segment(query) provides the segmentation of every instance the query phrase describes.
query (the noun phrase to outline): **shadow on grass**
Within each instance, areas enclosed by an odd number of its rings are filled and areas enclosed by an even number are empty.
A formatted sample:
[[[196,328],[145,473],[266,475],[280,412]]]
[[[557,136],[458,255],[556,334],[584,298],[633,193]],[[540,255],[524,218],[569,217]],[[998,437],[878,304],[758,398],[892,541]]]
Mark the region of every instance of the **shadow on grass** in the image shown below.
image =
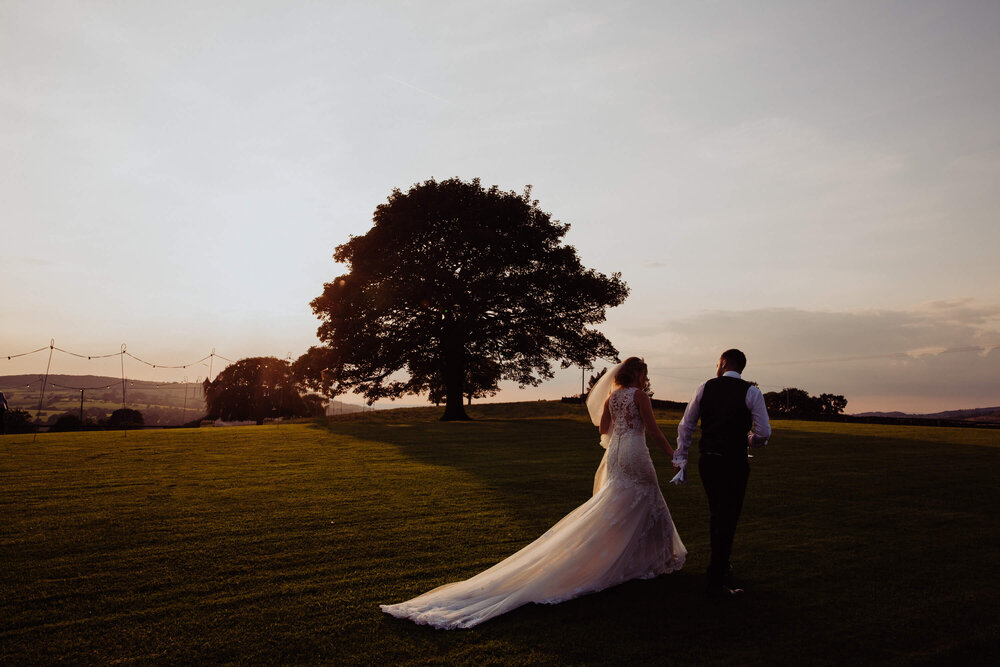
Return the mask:
[[[578,420],[541,418],[526,420],[484,419],[468,422],[419,422],[404,424],[353,422],[333,422],[327,427],[335,433],[390,445],[401,455],[426,465],[456,469],[473,476],[491,496],[536,529],[546,527],[588,499],[592,492],[593,476],[603,455],[593,425]]]
[[[635,581],[556,605],[527,605],[472,629],[463,631],[438,631],[386,616],[380,624],[383,632],[405,646],[418,641],[443,655],[483,654],[483,648],[493,645],[499,650],[516,642],[521,661],[549,664],[696,664],[726,662],[733,664],[764,664],[772,661],[761,640],[772,641],[779,627],[783,633],[796,628],[800,610],[792,611],[788,596],[779,591],[757,591],[753,596],[721,602],[709,600],[704,594],[704,579],[698,574],[682,571],[645,581]],[[773,654],[788,658],[799,655],[791,634],[792,644],[772,646]],[[496,663],[503,663],[503,654],[497,654]],[[820,647],[809,646],[806,655]]]
[[[453,657],[483,655],[484,646],[504,647],[516,639],[527,662],[744,662],[752,665],[787,659],[827,665],[862,655],[866,661],[911,662],[946,656],[975,657],[982,646],[997,646],[998,626],[992,612],[999,597],[996,580],[983,578],[1000,556],[1000,532],[992,510],[1000,504],[1000,489],[990,471],[996,469],[1000,452],[977,444],[947,443],[852,432],[813,432],[802,428],[782,430],[779,422],[771,446],[755,455],[748,495],[734,553],[740,581],[750,589],[747,598],[723,605],[709,603],[702,595],[702,572],[707,562],[707,512],[697,475],[684,490],[665,485],[665,458],[654,452],[667,502],[691,554],[684,571],[643,582],[634,582],[552,607],[529,605],[469,631],[443,632],[384,617],[381,629],[407,646],[416,642]],[[566,419],[500,420],[455,424],[336,424],[334,431],[390,443],[408,458],[473,474],[522,524],[520,543],[510,544],[508,554],[537,536],[590,495],[591,477],[602,454],[590,424]]]

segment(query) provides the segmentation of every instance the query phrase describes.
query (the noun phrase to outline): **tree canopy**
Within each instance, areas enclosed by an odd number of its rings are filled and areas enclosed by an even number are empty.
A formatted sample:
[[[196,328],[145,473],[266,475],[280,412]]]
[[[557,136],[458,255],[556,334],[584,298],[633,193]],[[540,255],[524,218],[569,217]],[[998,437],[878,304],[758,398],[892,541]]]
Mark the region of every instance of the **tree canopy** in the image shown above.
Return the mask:
[[[322,414],[322,397],[301,394],[289,362],[273,357],[253,357],[242,359],[224,369],[213,381],[205,380],[204,389],[208,418],[232,421],[255,421],[260,425],[265,418],[285,417],[298,417]]]
[[[3,418],[3,433],[19,433],[28,431],[33,428],[33,420],[30,413],[22,409],[15,409],[7,411]]]
[[[107,426],[113,427],[141,428],[144,424],[144,418],[141,412],[137,410],[129,408],[120,408],[113,411],[107,421]]]
[[[553,376],[552,363],[586,365],[596,357],[617,358],[617,349],[593,325],[604,322],[606,309],[621,304],[629,292],[619,273],[605,275],[583,267],[574,248],[561,242],[570,226],[555,221],[531,199],[530,186],[520,194],[454,178],[443,181],[427,180],[405,193],[397,189],[375,211],[371,230],[337,247],[333,258],[350,269],[327,284],[311,306],[322,321],[317,334],[323,345],[312,348],[296,362],[296,373],[329,395],[355,390],[370,400],[416,393],[443,391],[446,404],[444,419],[466,419],[462,399],[467,385],[487,395],[502,379],[533,386]]]
[[[769,415],[773,417],[795,417],[804,418],[830,416],[842,414],[847,404],[847,400],[844,396],[828,393],[824,393],[819,396],[811,396],[804,390],[796,388],[786,388],[778,392],[768,392],[764,394],[765,403]]]

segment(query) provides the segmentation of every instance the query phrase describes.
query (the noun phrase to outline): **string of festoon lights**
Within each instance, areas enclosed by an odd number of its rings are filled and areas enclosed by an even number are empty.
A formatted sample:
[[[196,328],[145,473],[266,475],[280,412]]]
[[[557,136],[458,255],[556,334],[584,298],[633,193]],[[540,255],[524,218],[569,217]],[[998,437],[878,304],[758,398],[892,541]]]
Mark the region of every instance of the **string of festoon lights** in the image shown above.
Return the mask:
[[[120,357],[121,365],[122,409],[126,407],[127,400],[126,393],[127,381],[124,362],[126,356],[151,368],[176,369],[185,369],[209,361],[208,379],[211,379],[216,358],[229,363],[235,363],[230,359],[218,354],[213,347],[210,353],[195,361],[181,364],[172,364],[154,363],[128,352],[126,343],[122,343],[118,352],[106,354],[84,354],[64,349],[56,346],[53,338],[48,345],[28,352],[5,355],[8,361],[18,358],[28,356],[49,350],[49,354],[45,374],[37,380],[29,383],[27,387],[36,382],[41,382],[38,407],[36,411],[35,422],[38,423],[43,405],[46,386],[51,386],[80,391],[95,389],[105,389],[116,386],[118,382],[102,386],[86,387],[72,387],[50,383],[48,379],[50,373],[53,354],[57,352],[81,359],[94,360]],[[37,438],[37,428],[34,436]]]

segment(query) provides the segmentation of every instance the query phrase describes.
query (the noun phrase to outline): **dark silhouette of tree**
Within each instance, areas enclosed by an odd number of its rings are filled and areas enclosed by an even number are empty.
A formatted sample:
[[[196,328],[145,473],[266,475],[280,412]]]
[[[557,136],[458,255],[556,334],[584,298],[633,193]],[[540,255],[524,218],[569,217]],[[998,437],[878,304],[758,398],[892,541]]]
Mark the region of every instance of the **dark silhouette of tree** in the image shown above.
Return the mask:
[[[33,419],[29,412],[22,409],[15,409],[6,412],[4,416],[3,428],[5,433],[22,433],[30,431],[33,427]]]
[[[289,362],[275,357],[253,357],[240,360],[224,369],[211,383],[206,379],[203,384],[208,418],[235,421],[254,420],[259,426],[266,418],[311,416],[323,413],[321,397],[308,397],[301,394]]]
[[[140,428],[144,426],[144,418],[141,412],[137,410],[129,408],[119,408],[112,412],[107,421],[108,426],[114,428]]]
[[[810,418],[843,414],[847,404],[847,400],[844,396],[826,393],[819,396],[810,396],[806,391],[796,388],[786,388],[778,392],[768,392],[764,394],[765,402],[769,415],[779,417]]]
[[[482,368],[486,374],[473,382],[478,391],[491,391],[501,379],[534,386],[553,376],[552,362],[558,360],[563,367],[587,364],[596,357],[615,358],[618,353],[609,340],[590,326],[604,321],[606,308],[622,304],[629,291],[618,273],[608,276],[582,266],[574,248],[561,242],[569,226],[555,221],[530,198],[530,186],[521,194],[482,187],[478,179],[467,183],[456,178],[440,182],[429,180],[404,193],[397,189],[375,210],[372,229],[336,248],[334,258],[350,270],[329,283],[311,305],[322,321],[317,334],[323,345],[311,348],[295,367],[311,387],[333,396],[353,389],[369,400],[443,389],[446,406],[442,420],[467,419],[462,400],[473,368]]]
[[[592,374],[588,379],[586,393],[585,395],[589,393],[596,383],[607,373],[608,369],[607,366],[600,371],[596,374]]]
[[[847,400],[844,396],[825,393],[819,396],[821,414],[828,415],[833,415],[842,414],[847,404]]]
[[[481,358],[467,360],[465,381],[463,391],[467,404],[471,405],[473,399],[480,399],[495,395],[499,390],[499,379],[501,372],[499,365],[489,359]],[[446,401],[446,386],[441,382],[440,375],[435,373],[433,369],[429,369],[428,375],[431,379],[428,395],[429,402],[439,405]]]
[[[49,432],[57,432],[76,431],[84,427],[78,415],[66,413],[58,416],[49,428]]]
[[[586,392],[583,396],[584,399],[597,382],[610,370],[606,367],[595,375],[590,376],[587,382],[587,388]],[[642,390],[651,398],[655,395],[651,388],[648,376]]]

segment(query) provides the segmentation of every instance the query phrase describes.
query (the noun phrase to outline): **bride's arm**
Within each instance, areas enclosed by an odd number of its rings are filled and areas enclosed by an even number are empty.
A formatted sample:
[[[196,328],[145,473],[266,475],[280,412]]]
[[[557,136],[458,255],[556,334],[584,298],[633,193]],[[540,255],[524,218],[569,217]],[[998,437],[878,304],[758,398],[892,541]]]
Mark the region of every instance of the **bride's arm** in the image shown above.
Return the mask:
[[[636,404],[638,408],[645,427],[646,431],[667,455],[669,457],[673,457],[674,451],[669,442],[661,430],[656,422],[649,396],[643,391],[637,390],[634,394]]]
[[[609,407],[609,402],[607,399],[604,404],[603,411],[599,428],[599,432],[603,435],[608,433],[611,431],[613,420]]]

